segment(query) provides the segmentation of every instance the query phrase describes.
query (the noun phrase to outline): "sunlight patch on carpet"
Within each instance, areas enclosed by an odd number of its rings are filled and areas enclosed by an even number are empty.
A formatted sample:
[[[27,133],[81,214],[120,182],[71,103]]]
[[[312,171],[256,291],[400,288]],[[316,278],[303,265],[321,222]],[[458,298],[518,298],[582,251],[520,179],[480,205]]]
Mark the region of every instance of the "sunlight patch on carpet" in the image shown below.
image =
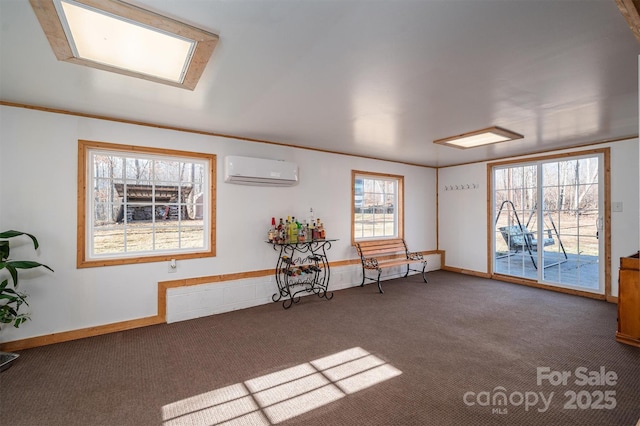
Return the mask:
[[[166,405],[162,407],[163,426],[200,425],[274,425],[336,401],[349,395],[400,375],[401,371],[363,349],[356,347],[332,355],[232,385],[207,392]]]

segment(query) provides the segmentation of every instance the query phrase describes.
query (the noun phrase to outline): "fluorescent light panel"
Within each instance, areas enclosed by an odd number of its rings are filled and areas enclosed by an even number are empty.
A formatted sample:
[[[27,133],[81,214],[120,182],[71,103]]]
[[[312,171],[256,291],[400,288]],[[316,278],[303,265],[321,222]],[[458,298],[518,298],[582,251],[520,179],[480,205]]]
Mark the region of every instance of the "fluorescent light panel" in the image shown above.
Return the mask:
[[[218,42],[217,35],[118,0],[29,0],[57,59],[64,61],[192,90],[197,84]]]
[[[505,129],[497,127],[491,127],[489,128],[480,130],[442,139],[434,140],[433,143],[451,146],[456,148],[465,149],[480,146],[523,138],[523,136]]]
[[[196,42],[176,36],[69,0],[58,0],[60,19],[64,26],[73,51],[76,57],[129,71],[148,75],[174,82],[182,82]]]

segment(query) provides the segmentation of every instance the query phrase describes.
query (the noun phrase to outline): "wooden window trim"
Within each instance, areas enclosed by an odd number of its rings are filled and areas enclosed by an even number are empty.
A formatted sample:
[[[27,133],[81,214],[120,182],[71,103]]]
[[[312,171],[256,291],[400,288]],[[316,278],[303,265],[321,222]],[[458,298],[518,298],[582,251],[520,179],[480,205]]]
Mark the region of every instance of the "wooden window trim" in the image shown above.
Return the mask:
[[[607,300],[612,300],[611,265],[612,261],[611,246],[611,147],[574,151],[555,154],[528,157],[495,162],[487,162],[486,167],[487,189],[486,199],[487,203],[487,270],[490,277],[505,281],[528,285],[528,280],[516,279],[512,277],[498,278],[503,276],[494,273],[492,260],[493,238],[492,199],[493,192],[492,175],[495,167],[517,164],[535,163],[540,161],[569,159],[577,157],[603,154],[604,213],[603,211],[604,222],[605,242],[604,267],[605,293],[603,297]],[[576,294],[572,290],[554,286],[549,288],[563,293]],[[531,282],[531,286],[540,286],[534,282]]]
[[[83,140],[78,140],[78,150],[77,229],[77,268],[82,268],[167,261],[173,259],[179,260],[197,258],[216,257],[216,171],[217,163],[215,154],[209,154],[185,151],[117,144]],[[111,150],[121,152],[130,152],[168,156],[203,159],[209,161],[209,218],[210,224],[209,237],[210,245],[209,250],[191,253],[179,253],[155,255],[143,255],[134,257],[107,259],[87,259],[87,236],[86,232],[87,218],[87,169],[88,154],[91,149]]]
[[[389,174],[357,170],[352,170],[351,183],[351,245],[355,246],[356,241],[355,232],[355,182],[356,176],[368,176],[373,178],[390,179],[394,179],[398,181],[397,195],[399,210],[397,216],[397,221],[398,231],[397,236],[392,237],[367,239],[367,241],[373,241],[382,240],[390,238],[399,238],[404,239],[404,176],[400,175]]]

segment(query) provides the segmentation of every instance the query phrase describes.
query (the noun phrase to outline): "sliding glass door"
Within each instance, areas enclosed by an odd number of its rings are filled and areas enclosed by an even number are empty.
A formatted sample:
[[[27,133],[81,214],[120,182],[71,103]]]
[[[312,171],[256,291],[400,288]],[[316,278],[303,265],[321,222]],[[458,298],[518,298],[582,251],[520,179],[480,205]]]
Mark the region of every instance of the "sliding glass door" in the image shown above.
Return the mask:
[[[545,284],[603,294],[604,290],[603,269],[603,221],[601,213],[604,200],[601,169],[603,164],[603,154],[495,166],[492,173],[494,232],[493,269],[495,273],[534,280]]]

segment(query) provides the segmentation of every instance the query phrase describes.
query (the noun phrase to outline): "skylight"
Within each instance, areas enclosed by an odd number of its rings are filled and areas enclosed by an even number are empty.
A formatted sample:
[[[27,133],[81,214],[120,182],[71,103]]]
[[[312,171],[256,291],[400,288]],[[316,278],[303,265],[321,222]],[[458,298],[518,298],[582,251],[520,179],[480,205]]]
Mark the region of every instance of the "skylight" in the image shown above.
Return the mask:
[[[79,64],[185,88],[194,89],[218,40],[216,35],[119,1],[109,0],[29,0],[58,59]]]
[[[442,139],[434,140],[433,143],[451,146],[457,148],[464,149],[471,148],[494,143],[503,142],[523,138],[523,136],[505,129],[497,127],[491,127],[489,128],[480,130]]]

